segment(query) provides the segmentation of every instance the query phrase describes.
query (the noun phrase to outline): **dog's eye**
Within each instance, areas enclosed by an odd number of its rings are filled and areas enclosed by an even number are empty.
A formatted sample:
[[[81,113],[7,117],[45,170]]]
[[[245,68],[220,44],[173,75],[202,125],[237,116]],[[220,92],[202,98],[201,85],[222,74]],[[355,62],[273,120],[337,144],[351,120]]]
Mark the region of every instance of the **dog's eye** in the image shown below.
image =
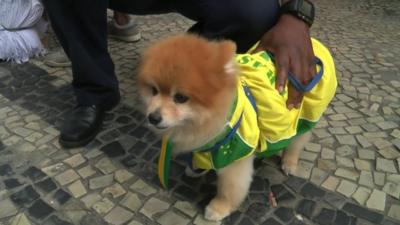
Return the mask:
[[[158,91],[156,87],[152,86],[151,88],[153,96],[157,95],[158,93]]]
[[[173,97],[175,103],[177,103],[181,104],[187,102],[189,99],[189,97],[179,93],[176,93]]]

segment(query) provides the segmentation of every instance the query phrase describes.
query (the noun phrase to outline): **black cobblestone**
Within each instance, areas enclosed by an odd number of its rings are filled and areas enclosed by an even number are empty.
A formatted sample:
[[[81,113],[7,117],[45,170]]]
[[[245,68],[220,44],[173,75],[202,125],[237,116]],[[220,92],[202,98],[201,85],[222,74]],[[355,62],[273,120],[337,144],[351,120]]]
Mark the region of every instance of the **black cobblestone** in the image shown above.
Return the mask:
[[[22,207],[25,207],[29,205],[34,201],[40,197],[40,195],[35,191],[31,185],[27,186],[23,189],[11,195],[10,198],[14,203]]]
[[[223,224],[234,224],[241,218],[243,214],[239,211],[236,211],[234,212],[223,220]]]
[[[267,184],[268,185],[265,181],[265,180],[260,177],[256,176],[257,177],[254,177],[250,188],[250,192],[265,192],[268,188]]]
[[[148,133],[148,129],[144,127],[140,126],[136,128],[129,133],[131,135],[137,138],[142,138]]]
[[[144,138],[145,141],[151,143],[155,141],[156,139],[156,141],[160,138],[158,137],[154,134],[155,133],[150,132],[148,132],[146,136]],[[154,146],[153,144],[153,147],[157,147],[155,148],[159,149],[159,146]]]
[[[148,146],[148,144],[142,141],[138,141],[129,151],[129,152],[134,154],[138,156],[143,154],[147,148]]]
[[[255,223],[247,217],[243,217],[239,223],[237,224],[240,225],[254,225]]]
[[[115,120],[117,123],[124,124],[128,124],[132,119],[130,117],[124,116],[120,116]]]
[[[300,193],[307,198],[321,198],[325,195],[325,191],[319,188],[313,184],[309,183],[308,183],[304,185]]]
[[[43,200],[39,199],[28,209],[29,214],[33,217],[39,220],[41,220],[45,218],[49,215],[55,210],[45,202]]]
[[[40,182],[36,183],[36,186],[41,190],[47,193],[51,192],[56,189],[57,189],[57,185],[55,183],[51,178],[48,178]]]
[[[121,136],[121,133],[116,129],[108,131],[106,133],[99,135],[99,137],[102,141],[107,142],[113,141],[114,140]]]
[[[257,222],[262,222],[257,220],[261,219],[264,216],[266,215],[270,208],[269,208],[268,204],[264,203],[262,203],[254,202],[256,203],[252,203],[248,208],[246,212],[247,217],[248,216]]]
[[[172,160],[170,166],[170,177],[179,177],[183,174],[185,170],[185,166],[184,166],[179,163],[178,163],[174,160]]]
[[[303,215],[308,218],[311,219],[312,216],[315,208],[316,204],[314,201],[306,199],[302,199],[304,200],[301,200],[296,209],[296,212],[302,215]]]
[[[290,201],[295,199],[295,196],[282,185],[280,184],[276,185],[272,185],[271,187],[271,190],[274,194],[275,197],[278,202],[278,204],[281,202],[285,202]]]
[[[26,171],[22,173],[22,175],[29,178],[34,182],[35,182],[44,178],[45,176],[46,178],[46,174],[42,172],[42,171],[35,167],[31,167],[26,170]]]
[[[341,210],[338,210],[336,213],[336,217],[334,221],[334,225],[348,225],[350,222],[350,217],[345,213]]]
[[[135,111],[130,114],[134,119],[135,117],[136,121],[140,122],[144,120],[145,118],[145,117],[142,113],[138,111]]]
[[[58,203],[62,205],[66,203],[71,197],[71,195],[63,190],[61,189],[57,190],[54,194],[53,197]]]
[[[145,149],[145,153],[142,157],[143,159],[147,161],[151,161],[155,158],[158,158],[159,149],[152,147],[151,147],[146,150]]]
[[[314,219],[315,222],[321,225],[332,225],[332,223],[335,217],[335,211],[330,209],[323,208],[320,212]]]
[[[8,179],[4,180],[4,184],[7,190],[8,189],[12,189],[18,187],[19,187],[24,184],[20,183],[18,179],[12,178],[10,179]]]
[[[114,141],[102,147],[100,150],[106,154],[107,156],[112,158],[117,157],[124,155],[125,155],[125,151],[122,146],[118,141]]]
[[[74,225],[66,221],[62,220],[58,217],[54,215],[53,215],[48,218],[48,219],[43,222],[43,225]]]
[[[0,165],[0,176],[8,176],[13,174],[13,171],[10,165],[6,164],[2,165]]]
[[[79,223],[79,225],[110,225],[106,222],[100,217],[93,214],[88,214],[83,217]]]
[[[342,207],[346,202],[346,198],[345,198],[337,193],[327,192],[324,197],[323,200],[330,205],[336,208],[342,208]]]
[[[249,192],[248,197],[251,203],[252,202],[257,202],[269,205],[269,201],[268,197],[266,193],[250,193]]]
[[[289,179],[286,180],[285,183],[289,188],[296,192],[298,192],[306,182],[306,180],[304,179],[293,176],[290,176]]]
[[[136,128],[137,125],[135,124],[131,124],[123,126],[122,126],[117,129],[120,131],[120,132],[126,134],[124,133],[129,133],[129,131],[134,130],[132,129]]]
[[[375,224],[379,224],[383,219],[383,215],[380,214],[364,208],[354,204],[350,203],[346,203],[343,208],[343,210],[358,217],[365,219]]]
[[[263,221],[262,225],[282,225],[282,224],[278,222],[278,221],[273,218],[271,218],[267,219],[264,223]]]
[[[121,162],[124,166],[128,168],[133,167],[137,165],[137,161],[135,156],[132,154],[125,157],[125,158],[121,160]]]
[[[275,211],[274,213],[278,218],[284,222],[289,222],[293,219],[294,215],[294,210],[290,208],[285,207],[281,207],[276,210]]]

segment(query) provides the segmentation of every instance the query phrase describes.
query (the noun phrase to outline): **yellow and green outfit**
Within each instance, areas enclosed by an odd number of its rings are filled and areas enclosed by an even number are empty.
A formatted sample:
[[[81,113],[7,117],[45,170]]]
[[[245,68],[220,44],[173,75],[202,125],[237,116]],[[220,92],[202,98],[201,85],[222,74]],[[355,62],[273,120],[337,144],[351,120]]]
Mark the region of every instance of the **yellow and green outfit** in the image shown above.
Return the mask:
[[[308,88],[304,95],[303,101],[299,109],[288,110],[286,106],[287,95],[287,86],[283,94],[279,94],[275,88],[276,76],[274,63],[272,57],[266,52],[238,54],[236,60],[240,70],[240,76],[237,88],[237,96],[230,113],[230,118],[223,132],[202,147],[192,151],[192,167],[202,169],[220,169],[235,161],[239,160],[254,154],[260,157],[268,157],[282,150],[289,145],[292,138],[311,130],[317,122],[335,94],[337,83],[333,59],[328,50],[318,41],[313,38],[312,43],[314,53],[318,60],[317,67],[319,78],[314,80],[314,86]],[[159,161],[158,170],[161,183],[166,187],[168,183],[169,165],[170,157],[173,147],[168,138],[164,137]]]

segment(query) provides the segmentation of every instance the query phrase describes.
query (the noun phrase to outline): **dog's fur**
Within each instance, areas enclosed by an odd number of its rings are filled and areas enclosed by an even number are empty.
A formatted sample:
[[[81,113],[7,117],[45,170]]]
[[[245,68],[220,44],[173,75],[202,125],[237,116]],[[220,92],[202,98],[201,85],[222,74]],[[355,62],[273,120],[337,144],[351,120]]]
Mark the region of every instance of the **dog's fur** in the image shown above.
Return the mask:
[[[145,51],[139,71],[138,80],[139,91],[145,102],[147,115],[158,112],[163,120],[153,128],[158,131],[169,136],[175,145],[174,154],[183,153],[201,146],[221,132],[227,121],[228,112],[235,96],[239,72],[234,61],[236,46],[232,41],[209,41],[194,35],[185,34],[171,37],[154,44]],[[217,171],[218,177],[218,187],[217,195],[206,208],[205,217],[210,220],[221,220],[235,210],[242,202],[246,196],[252,179],[254,157],[249,157],[237,161]],[[283,155],[282,168],[287,173],[295,173],[300,152],[311,136],[309,132],[294,139]],[[178,103],[174,100],[177,94],[187,96],[188,100],[183,103]]]

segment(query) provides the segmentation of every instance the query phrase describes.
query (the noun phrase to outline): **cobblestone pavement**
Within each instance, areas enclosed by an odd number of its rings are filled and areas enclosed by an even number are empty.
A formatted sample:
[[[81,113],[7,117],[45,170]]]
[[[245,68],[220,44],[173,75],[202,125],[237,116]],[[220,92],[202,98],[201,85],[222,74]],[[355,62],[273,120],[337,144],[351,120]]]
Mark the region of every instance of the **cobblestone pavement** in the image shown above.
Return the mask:
[[[215,194],[215,174],[211,173],[200,179],[189,178],[183,175],[184,164],[178,159],[172,163],[171,191],[167,192],[160,187],[155,172],[159,140],[144,127],[143,116],[139,111],[134,79],[134,72],[141,49],[151,41],[169,34],[184,31],[192,23],[174,14],[161,16],[137,17],[143,31],[143,40],[137,43],[128,44],[110,40],[110,50],[115,63],[123,97],[122,103],[107,115],[103,130],[94,141],[84,148],[63,151],[57,142],[58,128],[64,116],[74,105],[73,95],[69,84],[71,80],[71,69],[50,68],[43,65],[40,59],[24,65],[0,63],[0,225],[7,225],[93,225],[111,224],[122,225],[155,224],[169,225],[194,224],[221,224],[204,221],[202,215],[205,204]],[[221,223],[247,225],[254,224],[281,225],[314,224],[357,225],[380,224],[389,225],[400,224],[400,71],[400,22],[400,2],[396,0],[376,1],[321,0],[315,1],[318,6],[318,18],[312,33],[331,48],[335,58],[339,83],[336,97],[313,133],[313,139],[301,156],[300,171],[296,176],[285,177],[278,168],[278,157],[256,162],[256,175],[248,198],[238,211]],[[268,195],[271,191],[275,194],[279,207],[273,208],[268,201]]]

